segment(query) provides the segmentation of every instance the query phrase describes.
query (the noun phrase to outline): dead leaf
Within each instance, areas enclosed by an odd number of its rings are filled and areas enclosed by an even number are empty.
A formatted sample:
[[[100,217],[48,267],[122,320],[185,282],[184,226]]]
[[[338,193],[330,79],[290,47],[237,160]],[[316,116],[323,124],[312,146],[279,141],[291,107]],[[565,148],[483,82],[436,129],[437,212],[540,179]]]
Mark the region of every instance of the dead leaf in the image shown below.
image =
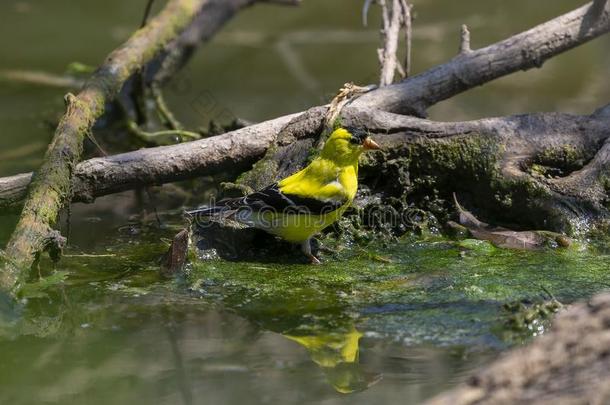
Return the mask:
[[[176,235],[172,241],[168,251],[164,257],[161,266],[161,274],[166,277],[170,277],[179,273],[182,272],[187,261],[188,255],[188,251],[190,240],[190,233],[188,228],[185,228]]]
[[[466,227],[473,237],[480,240],[485,240],[490,242],[497,247],[511,249],[534,250],[540,249],[548,246],[554,244],[561,247],[567,247],[571,245],[571,240],[564,235],[547,231],[516,231],[501,227],[494,227],[477,219],[473,214],[463,208],[457,200],[455,193],[453,193],[454,202],[459,214],[459,221],[462,226]]]

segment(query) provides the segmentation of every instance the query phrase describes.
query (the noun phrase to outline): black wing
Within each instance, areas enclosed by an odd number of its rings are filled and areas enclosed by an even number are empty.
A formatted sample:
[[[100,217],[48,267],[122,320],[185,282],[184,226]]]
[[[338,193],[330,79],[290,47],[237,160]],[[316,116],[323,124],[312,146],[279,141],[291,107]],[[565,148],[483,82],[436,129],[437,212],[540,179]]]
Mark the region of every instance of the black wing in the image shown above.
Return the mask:
[[[321,200],[309,197],[303,197],[293,194],[288,194],[280,191],[278,184],[275,183],[265,188],[244,197],[222,200],[217,202],[215,206],[195,210],[186,212],[191,215],[196,215],[209,216],[229,211],[233,211],[243,209],[250,209],[256,212],[267,212],[321,215],[335,211],[346,203],[348,199],[338,200]]]
[[[256,211],[290,212],[299,213],[307,213],[319,215],[331,212],[339,208],[347,202],[347,200],[321,200],[314,198],[297,196],[299,195],[285,193],[280,190],[278,184],[274,183],[264,189],[246,196],[241,199],[241,204],[251,208]]]

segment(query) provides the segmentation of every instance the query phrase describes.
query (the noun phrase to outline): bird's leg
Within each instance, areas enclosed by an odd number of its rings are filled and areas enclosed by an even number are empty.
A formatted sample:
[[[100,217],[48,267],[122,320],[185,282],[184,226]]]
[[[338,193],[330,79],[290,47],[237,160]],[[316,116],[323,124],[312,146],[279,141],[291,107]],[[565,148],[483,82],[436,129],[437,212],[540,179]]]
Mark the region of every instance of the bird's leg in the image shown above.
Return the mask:
[[[317,248],[319,252],[322,252],[328,254],[332,254],[336,252],[336,251],[326,246],[321,242],[317,239],[316,240],[317,244]]]
[[[311,241],[312,240],[308,239],[303,242],[302,241],[301,248],[302,252],[308,257],[312,265],[313,264],[321,264],[320,260],[312,254],[311,249]]]

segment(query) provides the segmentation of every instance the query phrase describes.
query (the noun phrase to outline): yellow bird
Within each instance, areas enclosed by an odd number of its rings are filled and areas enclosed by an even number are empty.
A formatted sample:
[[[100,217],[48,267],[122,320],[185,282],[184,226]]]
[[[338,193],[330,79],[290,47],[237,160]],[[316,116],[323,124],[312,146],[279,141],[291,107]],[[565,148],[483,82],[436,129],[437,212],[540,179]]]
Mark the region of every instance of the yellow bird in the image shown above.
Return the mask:
[[[311,237],[339,219],[352,202],[356,194],[358,185],[358,160],[363,151],[370,149],[379,149],[379,145],[372,140],[365,131],[355,128],[339,128],[334,131],[326,141],[320,154],[304,169],[259,191],[244,197],[219,201],[215,206],[188,212],[192,216],[219,216],[232,219],[240,223],[260,229],[294,243],[300,243],[303,252],[315,265],[321,262],[311,253]]]

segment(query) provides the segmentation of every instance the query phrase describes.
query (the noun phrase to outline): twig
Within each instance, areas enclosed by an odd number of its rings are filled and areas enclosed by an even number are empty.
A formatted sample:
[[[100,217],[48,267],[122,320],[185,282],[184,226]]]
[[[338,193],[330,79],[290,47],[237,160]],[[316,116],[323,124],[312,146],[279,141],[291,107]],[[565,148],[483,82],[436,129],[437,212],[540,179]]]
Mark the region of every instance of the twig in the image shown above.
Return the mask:
[[[472,52],[470,42],[470,33],[466,24],[461,25],[461,38],[459,52],[461,54],[467,54],[471,52]]]
[[[411,70],[411,64],[412,42],[412,12],[411,14],[412,6],[405,0],[401,0],[401,6],[403,14],[403,21],[405,41],[405,56],[404,69],[405,73],[402,77],[406,77],[410,76]]]
[[[158,114],[164,126],[169,129],[176,130],[181,130],[183,127],[181,123],[177,120],[167,105],[163,96],[162,90],[160,88],[157,82],[153,82],[150,87],[151,93],[153,97]]]
[[[411,16],[410,7],[406,0],[389,0],[393,3],[391,7],[387,4],[385,0],[379,0],[379,4],[382,9],[382,28],[381,32],[382,42],[382,48],[378,49],[378,55],[381,66],[380,81],[380,87],[387,86],[393,82],[396,71],[403,77],[407,77],[410,71],[411,59]],[[401,66],[397,56],[400,30],[404,27],[405,29],[406,48],[405,67]],[[365,2],[365,11],[369,8]]]
[[[0,70],[0,80],[12,81],[54,87],[73,89],[77,89],[83,85],[83,81],[68,75],[57,75],[50,73],[38,71],[12,70]]]
[[[142,28],[147,24],[148,18],[154,2],[154,0],[147,0],[147,2],[143,16],[140,26],[140,28]]]
[[[196,140],[202,138],[199,133],[179,129],[173,130],[168,130],[153,132],[148,132],[143,130],[133,121],[128,121],[127,126],[128,131],[145,142],[152,143],[156,145],[168,145],[176,143],[176,137],[180,137],[180,141],[191,140]]]
[[[330,133],[338,117],[339,117],[344,106],[355,98],[377,87],[371,86],[364,87],[355,85],[352,83],[345,83],[338,93],[333,99],[330,104],[324,119],[324,126],[326,133]],[[325,140],[324,137],[320,137],[317,144],[317,148],[321,149]]]
[[[147,87],[145,78],[146,70],[146,65],[144,65],[136,71],[133,77],[133,84],[131,87],[131,91],[129,95],[132,101],[136,118],[139,125],[144,125],[149,121],[149,116],[146,101],[146,93]],[[154,0],[147,0],[147,2],[139,28],[141,29],[146,26],[148,19]]]
[[[365,0],[363,4],[362,15],[362,23],[365,28],[368,24],[368,12],[370,8],[370,7],[374,0]]]
[[[53,235],[52,226],[55,222],[59,212],[71,198],[73,169],[80,160],[84,138],[97,118],[103,113],[106,102],[113,99],[119,92],[125,81],[150,60],[165,45],[177,36],[191,21],[206,0],[171,0],[152,23],[134,33],[126,42],[110,54],[105,62],[91,77],[77,96],[66,95],[67,111],[61,119],[43,162],[32,183],[19,221],[6,248],[7,257],[10,264],[4,266],[0,274],[0,287],[8,291],[15,293],[38,254],[47,247]]]

